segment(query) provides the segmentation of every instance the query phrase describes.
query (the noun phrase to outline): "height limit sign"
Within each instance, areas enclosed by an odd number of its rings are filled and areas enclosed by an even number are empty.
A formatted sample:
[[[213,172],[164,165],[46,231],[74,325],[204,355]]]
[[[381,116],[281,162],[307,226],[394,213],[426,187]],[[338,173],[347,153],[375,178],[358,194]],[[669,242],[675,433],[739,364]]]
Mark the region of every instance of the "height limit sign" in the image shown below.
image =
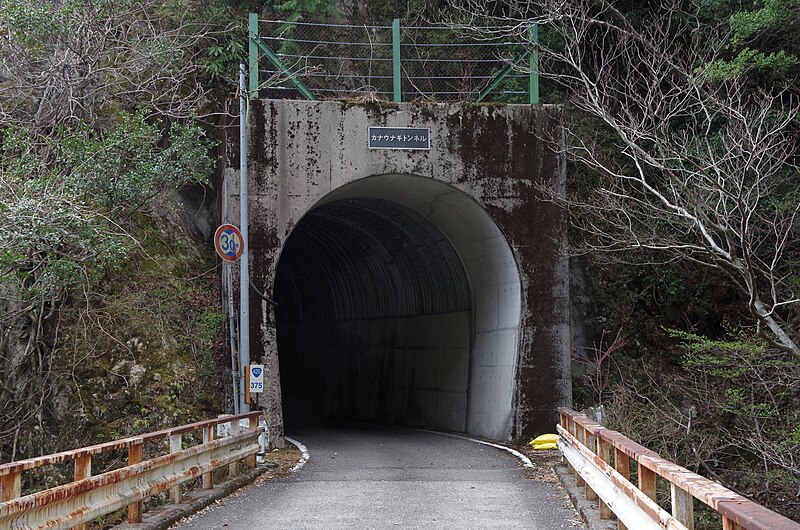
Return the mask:
[[[237,227],[229,224],[223,224],[216,230],[214,238],[215,248],[219,256],[224,260],[228,262],[233,262],[239,259],[242,255],[244,248],[244,241],[241,233]]]

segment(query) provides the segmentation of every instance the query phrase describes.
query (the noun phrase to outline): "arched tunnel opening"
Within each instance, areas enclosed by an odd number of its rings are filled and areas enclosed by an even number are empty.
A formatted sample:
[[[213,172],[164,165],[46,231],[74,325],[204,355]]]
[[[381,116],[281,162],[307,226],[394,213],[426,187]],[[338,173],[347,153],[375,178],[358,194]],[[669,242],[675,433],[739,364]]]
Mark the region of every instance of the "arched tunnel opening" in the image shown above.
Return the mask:
[[[325,199],[302,218],[284,245],[278,265],[275,281],[277,341],[285,422],[289,425],[323,419],[348,419],[401,424],[481,435],[499,439],[509,438],[512,429],[520,305],[518,273],[509,246],[487,213],[460,191],[429,179],[399,175],[367,178]]]

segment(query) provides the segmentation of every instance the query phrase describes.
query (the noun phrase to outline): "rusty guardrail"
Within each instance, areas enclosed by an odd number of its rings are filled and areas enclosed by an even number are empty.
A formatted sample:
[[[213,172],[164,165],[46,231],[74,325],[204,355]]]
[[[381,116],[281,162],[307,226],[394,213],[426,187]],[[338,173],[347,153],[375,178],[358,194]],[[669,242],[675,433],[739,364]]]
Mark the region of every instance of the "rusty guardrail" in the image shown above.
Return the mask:
[[[169,490],[172,503],[179,503],[181,498],[181,484],[202,475],[202,487],[208,489],[213,488],[212,471],[224,465],[230,465],[230,474],[238,473],[238,461],[244,460],[246,466],[253,467],[259,448],[258,437],[261,432],[258,423],[259,411],[235,415],[230,415],[82,448],[0,465],[0,528],[46,528],[51,529],[86,528],[86,524],[96,518],[127,506],[129,523],[141,522],[143,500],[158,493]],[[73,482],[23,496],[21,490],[23,472],[46,466],[70,461],[74,463]],[[127,450],[127,466],[92,476],[92,456],[97,454]],[[169,453],[142,461],[143,443],[162,439],[169,440]],[[202,443],[183,449],[183,434],[202,431]],[[226,423],[230,425],[230,436],[215,439],[215,426]],[[239,420],[248,420],[249,427],[242,432]]]
[[[585,487],[586,499],[599,501],[601,519],[617,519],[619,530],[661,529],[692,530],[695,525],[693,505],[696,498],[720,514],[722,530],[798,530],[800,525],[710,480],[662,458],[656,453],[629,439],[620,433],[603,427],[582,414],[567,408],[560,408],[560,423],[557,427],[559,435],[558,446],[567,462],[569,473],[576,476],[576,485]],[[671,514],[657,504],[656,493],[657,479],[663,479],[669,484],[671,495]],[[635,465],[638,487],[630,482],[631,465]]]

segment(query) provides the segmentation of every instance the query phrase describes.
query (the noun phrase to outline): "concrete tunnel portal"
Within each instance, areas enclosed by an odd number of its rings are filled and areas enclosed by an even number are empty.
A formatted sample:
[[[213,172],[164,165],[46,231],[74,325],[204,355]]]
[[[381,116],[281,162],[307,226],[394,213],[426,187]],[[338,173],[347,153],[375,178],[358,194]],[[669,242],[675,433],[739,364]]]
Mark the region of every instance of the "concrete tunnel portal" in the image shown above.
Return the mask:
[[[265,366],[264,393],[257,397],[269,430],[280,441],[286,418],[290,431],[304,418],[338,418],[394,423],[458,432],[500,440],[521,440],[551,431],[558,418],[557,407],[571,403],[569,268],[566,253],[566,215],[550,196],[564,194],[566,178],[560,107],[544,105],[478,105],[466,103],[426,103],[364,104],[342,101],[253,100],[248,125],[249,249],[250,273],[255,286],[276,298],[280,305],[275,312],[260,299],[250,297],[250,359]],[[228,142],[221,209],[224,222],[238,223],[239,150],[235,142]],[[382,148],[369,145],[374,127],[384,130],[411,129],[424,132],[429,141],[428,149]]]
[[[276,329],[284,414],[288,424],[315,418],[337,418],[396,423],[504,439],[512,436],[518,355],[517,333],[521,318],[520,277],[511,248],[499,228],[483,208],[463,192],[440,181],[409,175],[390,174],[363,178],[333,191],[311,208],[291,231],[278,260],[274,291],[277,300]]]

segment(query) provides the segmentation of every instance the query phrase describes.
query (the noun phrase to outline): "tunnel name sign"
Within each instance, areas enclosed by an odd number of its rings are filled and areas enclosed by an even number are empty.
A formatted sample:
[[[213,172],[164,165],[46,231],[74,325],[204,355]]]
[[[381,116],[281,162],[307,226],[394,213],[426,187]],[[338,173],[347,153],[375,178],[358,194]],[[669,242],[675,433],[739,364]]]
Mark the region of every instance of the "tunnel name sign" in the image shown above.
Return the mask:
[[[414,150],[430,150],[430,128],[382,127],[368,127],[368,147],[371,149],[391,149]]]

